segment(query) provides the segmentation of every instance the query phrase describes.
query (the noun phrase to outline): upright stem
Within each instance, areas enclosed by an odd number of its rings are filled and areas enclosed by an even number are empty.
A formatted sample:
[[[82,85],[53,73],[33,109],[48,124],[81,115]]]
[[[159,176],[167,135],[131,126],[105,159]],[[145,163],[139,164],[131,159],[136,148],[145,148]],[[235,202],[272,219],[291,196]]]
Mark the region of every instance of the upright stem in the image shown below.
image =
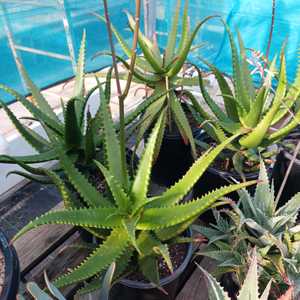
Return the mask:
[[[123,101],[127,97],[131,84],[133,76],[134,67],[135,67],[136,58],[137,54],[136,54],[138,39],[139,30],[140,26],[140,16],[141,6],[141,2],[140,0],[136,0],[136,6],[135,25],[133,41],[133,45],[131,51],[131,60],[130,67],[125,89],[122,95]]]
[[[269,35],[268,43],[266,53],[266,65],[269,59],[270,50],[272,41],[273,34],[274,30],[275,16],[276,4],[276,0],[272,0],[272,17],[270,30]]]
[[[124,180],[123,182],[127,184],[126,159],[126,148],[125,125],[125,115],[124,102],[128,94],[131,84],[133,76],[133,71],[135,66],[136,56],[136,51],[138,39],[140,20],[141,0],[136,0],[136,12],[135,18],[136,24],[135,24],[133,44],[131,52],[131,60],[128,78],[126,84],[123,94],[122,92],[119,75],[115,49],[113,41],[113,37],[110,19],[108,9],[107,0],[103,0],[104,6],[104,10],[109,39],[110,46],[112,55],[112,61],[115,74],[118,98],[119,98],[119,115],[120,129],[119,133],[120,145],[121,154],[122,172]]]
[[[300,141],[298,141],[297,146],[295,148],[292,158],[290,162],[287,170],[283,180],[282,182],[279,190],[275,200],[276,207],[282,194],[287,181],[291,171],[296,159],[298,154],[300,150]]]

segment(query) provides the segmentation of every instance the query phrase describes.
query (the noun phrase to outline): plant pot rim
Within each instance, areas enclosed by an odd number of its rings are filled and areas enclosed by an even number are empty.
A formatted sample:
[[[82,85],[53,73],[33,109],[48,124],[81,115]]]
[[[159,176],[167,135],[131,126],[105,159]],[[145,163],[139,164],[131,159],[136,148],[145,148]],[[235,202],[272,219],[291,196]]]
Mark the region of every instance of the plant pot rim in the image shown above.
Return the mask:
[[[4,283],[2,291],[0,295],[1,300],[7,300],[14,299],[17,293],[19,284],[20,277],[19,268],[19,261],[14,246],[10,245],[8,239],[4,233],[0,228],[0,250],[4,257],[5,272],[4,277]]]
[[[193,253],[193,246],[191,241],[189,244],[188,242],[188,247],[186,256],[183,262],[171,275],[164,278],[160,280],[160,286],[164,286],[177,279],[184,271],[187,267],[192,257]],[[123,279],[118,282],[121,284],[131,288],[148,290],[151,289],[155,289],[156,287],[151,283],[145,283],[127,279]],[[192,236],[192,232],[191,228],[188,228],[186,232],[187,232],[187,236],[191,237]]]

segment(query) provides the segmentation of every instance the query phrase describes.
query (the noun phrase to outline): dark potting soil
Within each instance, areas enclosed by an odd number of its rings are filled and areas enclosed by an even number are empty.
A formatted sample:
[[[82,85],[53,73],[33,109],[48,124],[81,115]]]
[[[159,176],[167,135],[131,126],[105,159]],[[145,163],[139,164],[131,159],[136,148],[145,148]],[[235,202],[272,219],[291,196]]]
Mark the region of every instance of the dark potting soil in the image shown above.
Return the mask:
[[[183,263],[187,255],[188,249],[188,245],[186,244],[174,244],[170,246],[169,247],[170,258],[173,266],[173,271],[175,272]],[[163,279],[171,275],[171,273],[166,263],[161,256],[158,259],[158,263],[159,275],[160,279]],[[136,271],[128,275],[126,279],[143,283],[147,283],[149,282],[144,276],[141,272]]]
[[[5,276],[5,264],[4,257],[1,251],[0,252],[0,297],[3,289]]]

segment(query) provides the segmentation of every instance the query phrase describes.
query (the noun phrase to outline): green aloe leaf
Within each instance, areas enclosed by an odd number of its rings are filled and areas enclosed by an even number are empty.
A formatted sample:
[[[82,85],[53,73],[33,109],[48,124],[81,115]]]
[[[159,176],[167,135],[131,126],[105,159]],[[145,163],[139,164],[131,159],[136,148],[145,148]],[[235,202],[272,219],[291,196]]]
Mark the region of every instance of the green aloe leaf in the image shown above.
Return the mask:
[[[171,100],[170,98],[171,105],[171,109],[175,118],[175,121],[178,126],[181,130],[184,135],[184,139],[186,137],[191,147],[192,154],[195,159],[197,155],[196,153],[196,149],[193,135],[191,127],[185,113],[176,96],[174,92],[171,92],[170,94]]]
[[[181,4],[181,0],[177,0],[176,8],[171,27],[171,30],[169,34],[167,45],[165,50],[164,59],[164,64],[165,66],[170,64],[170,63],[173,59],[174,54],[176,45],[177,34],[178,28],[178,24],[180,12]]]
[[[224,129],[225,130],[230,133],[236,133],[236,131],[240,129],[240,124],[231,120],[215,102],[211,97],[207,91],[202,77],[201,71],[196,67],[198,73],[199,83],[200,88],[204,99],[207,104],[218,120],[218,122]],[[201,111],[198,112],[201,113]]]
[[[54,281],[55,286],[60,287],[72,284],[86,279],[91,277],[96,274],[102,271],[110,265],[113,261],[117,261],[120,256],[126,251],[128,243],[128,235],[124,229],[119,228],[112,231],[111,235],[86,259],[80,266],[73,270],[68,274],[64,275],[60,277]]]
[[[45,176],[33,175],[32,174],[21,171],[15,171],[17,170],[9,172],[6,175],[7,177],[12,174],[21,176],[30,180],[33,181],[43,184],[52,184],[53,182],[49,178]]]
[[[153,283],[157,286],[159,286],[159,279],[158,264],[156,256],[150,255],[149,256],[139,257],[139,266],[143,274],[149,281]]]
[[[33,130],[23,125],[14,114],[3,101],[0,101],[0,104],[7,114],[9,118],[22,137],[36,150],[39,152],[43,152],[48,150],[49,144],[49,142],[35,133],[34,134]]]
[[[181,50],[177,55],[177,58],[172,67],[169,71],[168,69],[167,77],[171,78],[177,75],[180,71],[187,58],[189,51],[196,36],[196,35],[202,26],[209,20],[215,17],[216,16],[210,16],[205,18],[197,24],[193,32],[188,36],[186,42],[185,40],[184,45]]]
[[[243,76],[241,68],[241,65],[238,53],[237,47],[236,47],[233,35],[228,25],[221,19],[222,23],[223,23],[228,35],[231,48],[232,58],[232,64],[233,80],[235,92],[235,98],[238,103],[247,111],[249,111],[250,107],[250,98],[248,93],[245,87],[244,88]]]
[[[179,204],[167,207],[165,206],[157,208],[149,208],[144,211],[142,216],[137,226],[137,229],[144,230],[155,230],[179,224],[199,215],[209,208],[219,199],[228,194],[239,189],[255,184],[258,181],[250,181],[244,183],[236,184],[220,188],[198,199],[189,202],[184,204]]]
[[[42,94],[39,89],[33,82],[30,78],[24,67],[20,61],[18,61],[18,64],[20,68],[23,77],[25,81],[26,85],[28,89],[31,93],[33,98],[36,102],[41,111],[42,111],[55,121],[60,122],[57,116],[47,101]]]
[[[42,225],[51,224],[65,224],[77,226],[99,228],[108,228],[121,227],[122,225],[120,216],[116,208],[98,207],[100,208],[84,208],[49,212],[37,218],[29,223],[16,234],[13,240],[15,240],[30,230]]]
[[[129,45],[127,43],[122,37],[112,23],[111,25],[112,31],[121,47],[124,53],[126,54],[127,58],[130,58],[132,53],[131,54],[131,49]],[[146,72],[153,72],[155,71],[151,66],[144,58],[137,56],[136,61],[136,65],[140,68],[144,70]],[[102,16],[97,14],[94,14],[99,20],[105,23],[106,23],[106,21],[105,17]]]
[[[239,122],[239,118],[235,103],[235,100],[234,100],[232,91],[224,76],[218,68],[217,68],[212,64],[211,64],[207,61],[201,58],[199,59],[206,64],[212,71],[214,75],[217,80],[224,102],[224,106],[227,114],[230,119],[235,122]],[[198,75],[200,71],[201,72],[197,67],[198,71],[197,69]]]
[[[96,165],[101,171],[104,176],[107,183],[113,195],[113,197],[121,213],[122,212],[128,212],[129,204],[130,204],[130,200],[128,196],[122,188],[121,185],[116,179],[109,171],[109,170],[99,162],[95,160],[94,162]]]
[[[45,170],[45,174],[51,179],[56,187],[59,191],[65,208],[68,209],[74,208],[78,208],[78,201],[74,202],[73,197],[63,181],[54,171],[49,170]]]
[[[171,273],[173,273],[173,265],[170,256],[169,248],[167,244],[161,244],[157,246],[156,246],[153,248],[154,252],[161,256],[162,256],[168,267]]]
[[[99,193],[95,187],[89,182],[85,176],[81,174],[77,168],[74,165],[70,158],[61,151],[59,156],[60,160],[60,164],[67,176],[69,180],[86,203],[91,207],[107,206],[111,206],[111,203],[103,197],[101,193]]]
[[[161,206],[168,206],[173,205],[177,203],[187,194],[209,166],[213,161],[221,152],[225,147],[233,141],[238,135],[234,135],[221,144],[216,147],[216,148],[205,153],[196,161],[182,178],[165,192],[149,204],[152,206],[158,207]]]
[[[38,175],[45,176],[45,173],[46,169],[41,168],[33,167],[26,163],[25,163],[21,160],[15,159],[17,158],[6,155],[1,155],[0,162],[2,158],[4,162],[7,163],[17,164],[18,165],[28,172],[29,172],[33,174]]]
[[[279,82],[273,101],[270,108],[264,117],[252,131],[248,134],[240,139],[240,144],[247,148],[254,148],[260,145],[268,130],[270,126],[275,115],[280,107],[282,100],[285,95],[286,91],[286,68],[285,59],[282,54],[281,61],[281,66]]]
[[[81,101],[81,100],[77,98],[72,98],[74,99],[69,100],[66,107],[65,124],[65,141],[67,150],[79,149],[81,146],[81,136],[82,138],[81,131],[77,118],[76,109],[76,103]]]
[[[83,33],[80,47],[78,59],[77,64],[77,68],[75,82],[74,91],[73,96],[76,97],[82,98],[84,95],[84,74],[85,62],[86,42],[86,33],[84,30]]]
[[[63,135],[63,128],[62,124],[55,121],[28,100],[25,97],[9,87],[3,84],[0,84],[0,89],[16,98],[16,100],[20,102],[32,115],[35,119],[41,120],[49,127],[60,135]]]
[[[141,49],[145,58],[147,61],[158,74],[160,74],[164,73],[164,70],[162,66],[162,58],[154,51],[153,50],[154,47],[152,43],[142,34],[140,30],[139,29],[138,38],[138,42]],[[128,13],[127,12],[127,16],[131,30],[134,30],[135,26],[135,21],[133,17]]]
[[[161,125],[162,127],[163,116],[160,116],[155,126],[147,143],[145,150],[139,163],[138,169],[134,180],[132,186],[131,191],[131,195],[130,195],[133,200],[133,212],[135,212],[142,206],[147,202],[147,193],[150,180],[151,168],[152,167],[154,151],[155,151],[156,142]]]
[[[51,149],[53,150],[46,151],[39,154],[30,155],[26,156],[14,156],[0,155],[0,163],[9,163],[14,164],[16,160],[17,161],[25,164],[38,163],[46,162],[48,161],[57,159],[58,156],[55,149]]]
[[[188,0],[185,0],[183,14],[182,28],[181,37],[178,48],[178,52],[179,54],[182,50],[184,46],[186,41],[189,34],[189,28],[188,11]]]

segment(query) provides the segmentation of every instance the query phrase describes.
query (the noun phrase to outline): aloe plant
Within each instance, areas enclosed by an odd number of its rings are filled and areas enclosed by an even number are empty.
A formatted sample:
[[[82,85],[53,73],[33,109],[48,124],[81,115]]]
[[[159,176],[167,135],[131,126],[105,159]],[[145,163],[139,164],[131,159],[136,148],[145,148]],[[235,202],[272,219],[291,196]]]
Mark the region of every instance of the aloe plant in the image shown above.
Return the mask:
[[[196,157],[196,150],[191,127],[187,118],[186,113],[182,105],[184,99],[180,96],[183,91],[182,87],[185,86],[197,85],[195,78],[184,78],[183,74],[180,74],[186,61],[194,40],[202,25],[213,17],[208,17],[198,23],[191,32],[189,28],[188,11],[188,0],[185,0],[182,23],[182,30],[180,40],[177,46],[178,28],[181,4],[181,0],[178,0],[171,30],[166,48],[162,50],[158,47],[155,35],[153,42],[148,38],[139,30],[138,35],[138,45],[142,54],[136,57],[135,68],[131,71],[129,65],[123,57],[116,56],[121,63],[129,72],[120,74],[120,78],[126,79],[129,76],[133,75],[133,81],[140,83],[145,85],[153,91],[153,95],[157,95],[156,100],[146,100],[134,110],[134,112],[127,117],[131,119],[135,118],[143,113],[141,118],[138,123],[137,144],[140,142],[144,135],[155,123],[161,114],[166,114],[165,125],[169,124],[169,130],[172,130],[172,125],[176,124],[179,131],[185,142],[190,144],[193,155]],[[130,48],[119,32],[112,25],[112,30],[121,47],[128,58],[132,55]],[[128,12],[127,14],[130,29],[133,31],[135,27],[135,20]],[[99,20],[106,22],[105,18],[98,15]],[[97,55],[110,54],[112,53],[104,53],[102,52]],[[99,77],[104,73],[98,73]]]
[[[272,285],[272,280],[270,280],[261,295],[259,295],[259,291],[260,287],[259,282],[259,271],[256,252],[255,249],[250,257],[250,264],[247,273],[246,277],[241,288],[237,297],[237,300],[251,299],[252,300],[268,300],[269,298]],[[209,300],[230,300],[230,298],[218,281],[210,274],[200,266],[198,266],[202,272],[207,283]],[[290,295],[290,291],[294,289],[291,287],[286,293],[276,300],[292,300],[292,297]]]
[[[300,118],[300,110],[295,108],[292,119],[286,122],[283,122],[293,108],[300,94],[300,68],[298,67],[297,75],[293,83],[289,86],[286,75],[286,62],[283,48],[280,55],[280,68],[279,73],[276,69],[277,56],[276,55],[269,67],[268,73],[258,88],[250,72],[244,44],[241,36],[238,32],[239,51],[229,27],[224,23],[226,29],[228,34],[231,47],[232,59],[232,70],[233,74],[232,78],[233,88],[228,82],[225,75],[215,66],[203,59],[200,61],[208,66],[214,75],[218,83],[224,106],[224,110],[210,95],[203,82],[203,77],[201,71],[196,67],[199,77],[199,84],[204,100],[211,110],[211,114],[199,105],[195,105],[193,108],[194,115],[198,122],[203,125],[207,132],[215,141],[220,142],[231,135],[241,131],[241,136],[237,142],[231,145],[230,149],[236,154],[235,161],[236,165],[246,158],[253,161],[259,162],[259,157],[258,152],[263,152],[267,155],[266,147],[278,142],[299,124]],[[277,78],[277,89],[273,92],[272,82]],[[275,126],[280,127],[276,130],[271,129]]]
[[[294,286],[294,292],[296,296],[300,291],[300,258],[299,254],[300,240],[300,228],[296,221],[300,206],[300,193],[297,194],[283,206],[277,209],[277,202],[275,198],[273,184],[270,188],[269,181],[264,163],[261,160],[261,166],[258,184],[253,198],[245,189],[238,191],[240,198],[238,204],[232,203],[233,211],[225,210],[226,218],[222,216],[220,212],[215,212],[216,219],[216,223],[209,226],[195,226],[196,230],[209,239],[208,248],[199,254],[208,256],[217,260],[218,264],[218,273],[222,274],[233,271],[236,275],[237,283],[241,284],[245,275],[246,259],[250,249],[255,245],[260,257],[260,265],[265,269],[261,277],[267,281],[271,276],[279,286]]]
[[[53,161],[59,159],[58,149],[63,149],[64,152],[76,162],[84,166],[90,165],[97,155],[101,142],[101,138],[99,124],[99,113],[92,117],[87,106],[90,95],[99,87],[100,83],[89,91],[85,93],[84,86],[84,76],[86,38],[84,33],[82,39],[77,66],[77,71],[73,95],[65,105],[62,101],[63,119],[59,118],[51,107],[38,88],[29,77],[25,69],[19,61],[19,65],[28,88],[32,96],[33,101],[29,100],[14,90],[0,83],[0,89],[14,96],[32,115],[32,117],[22,119],[30,119],[39,123],[44,130],[46,137],[37,133],[27,126],[21,123],[4,101],[0,100],[1,105],[20,134],[26,141],[37,153],[32,155],[20,156],[14,156],[0,155],[0,162],[18,164],[25,169],[28,173],[18,171],[17,174],[44,182],[51,180],[43,169],[31,167],[30,164]],[[105,92],[108,93],[110,81],[110,72],[107,77],[107,82]]]
[[[208,151],[196,161],[186,174],[175,184],[160,195],[154,197],[148,196],[148,190],[154,153],[158,137],[163,129],[165,114],[161,115],[155,126],[144,151],[135,175],[132,179],[126,176],[129,182],[125,181],[122,175],[121,164],[121,152],[119,143],[109,107],[109,102],[104,102],[101,111],[106,161],[105,165],[95,161],[106,181],[111,193],[105,197],[94,189],[62,150],[59,154],[62,167],[69,180],[80,194],[87,204],[87,208],[70,207],[62,211],[50,212],[32,221],[17,234],[14,240],[29,230],[45,224],[71,224],[89,229],[104,240],[82,264],[67,274],[61,276],[54,281],[55,286],[60,287],[98,276],[114,261],[116,262],[115,280],[131,267],[129,263],[133,257],[137,260],[140,270],[149,281],[159,286],[157,259],[161,255],[172,272],[173,269],[169,254],[169,243],[176,237],[182,234],[199,215],[228,193],[255,183],[255,181],[222,187],[198,199],[185,203],[180,203],[181,199],[187,194],[209,165],[214,159],[236,136],[229,139],[214,149]],[[58,187],[65,202],[70,202],[66,187],[62,181],[57,181]]]

